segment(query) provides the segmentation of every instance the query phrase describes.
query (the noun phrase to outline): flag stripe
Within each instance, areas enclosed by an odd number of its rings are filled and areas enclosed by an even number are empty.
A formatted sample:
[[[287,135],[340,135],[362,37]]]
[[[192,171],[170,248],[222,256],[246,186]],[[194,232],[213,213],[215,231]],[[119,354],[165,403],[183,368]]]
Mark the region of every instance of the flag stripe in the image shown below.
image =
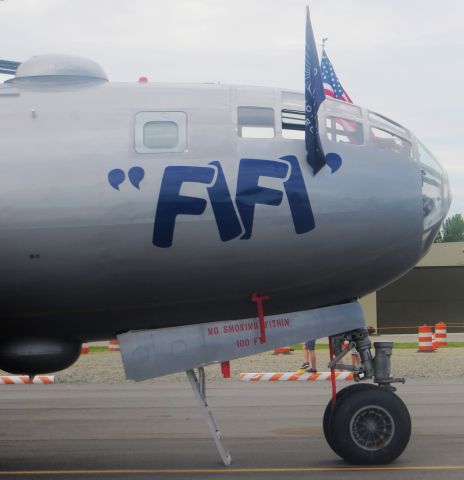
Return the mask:
[[[322,80],[324,84],[325,93],[330,96],[339,100],[344,101],[348,103],[353,103],[347,92],[345,91],[340,82],[326,53],[324,49],[322,56],[321,65]],[[332,95],[328,94],[328,90],[332,91]]]

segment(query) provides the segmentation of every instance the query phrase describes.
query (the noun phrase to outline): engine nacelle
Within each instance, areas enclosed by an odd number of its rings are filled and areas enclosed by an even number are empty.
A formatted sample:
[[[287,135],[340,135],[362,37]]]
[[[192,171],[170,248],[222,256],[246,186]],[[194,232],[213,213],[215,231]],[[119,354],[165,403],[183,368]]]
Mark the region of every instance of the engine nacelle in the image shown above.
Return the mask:
[[[0,340],[0,369],[1,369],[13,374],[22,374],[33,375],[52,372],[62,370],[70,366],[79,358],[81,350],[81,341],[58,338],[25,338],[8,338]]]

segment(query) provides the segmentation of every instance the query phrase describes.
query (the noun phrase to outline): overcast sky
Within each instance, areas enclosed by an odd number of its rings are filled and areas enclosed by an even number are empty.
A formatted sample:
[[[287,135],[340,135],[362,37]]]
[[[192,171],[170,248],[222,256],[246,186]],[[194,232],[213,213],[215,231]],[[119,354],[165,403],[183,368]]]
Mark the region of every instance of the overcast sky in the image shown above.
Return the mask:
[[[0,58],[22,61],[33,55],[47,53],[65,53],[89,57],[100,63],[112,81],[133,81],[145,74],[152,81],[199,82],[208,81],[281,87],[303,90],[304,54],[305,0],[2,0],[0,4]],[[449,172],[454,198],[450,213],[464,213],[464,97],[462,93],[464,82],[464,0],[311,0],[310,5],[315,38],[329,37],[327,52],[342,83],[354,102],[389,116],[411,129],[438,157]]]

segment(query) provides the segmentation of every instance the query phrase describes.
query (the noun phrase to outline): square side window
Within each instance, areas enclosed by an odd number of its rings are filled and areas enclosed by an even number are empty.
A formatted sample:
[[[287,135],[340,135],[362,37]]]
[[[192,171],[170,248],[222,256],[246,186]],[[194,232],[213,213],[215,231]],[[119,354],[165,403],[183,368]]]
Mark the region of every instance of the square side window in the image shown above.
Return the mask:
[[[266,139],[273,138],[275,134],[274,119],[274,111],[272,108],[254,107],[238,107],[238,132],[240,137],[247,138],[262,138]]]
[[[178,142],[179,129],[177,123],[170,121],[151,121],[144,124],[143,129],[143,143],[148,148],[155,149],[166,148],[171,149],[177,146]]]
[[[135,150],[139,153],[168,153],[183,152],[187,150],[187,115],[183,112],[138,112],[135,118]]]
[[[300,140],[305,138],[305,115],[304,111],[294,110],[282,110],[281,114],[282,128],[282,134],[283,138],[290,139],[300,139]]]
[[[268,127],[254,127],[244,126],[240,128],[242,138],[274,138],[274,128]]]

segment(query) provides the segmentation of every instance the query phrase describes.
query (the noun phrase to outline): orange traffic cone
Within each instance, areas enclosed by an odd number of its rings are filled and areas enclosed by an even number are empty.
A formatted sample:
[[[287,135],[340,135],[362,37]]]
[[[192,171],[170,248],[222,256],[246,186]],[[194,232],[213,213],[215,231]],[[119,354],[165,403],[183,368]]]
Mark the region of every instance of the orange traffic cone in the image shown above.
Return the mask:
[[[118,340],[110,340],[109,343],[108,347],[109,351],[120,351],[119,342]]]
[[[433,340],[432,327],[424,324],[418,328],[419,345],[418,352],[434,352],[433,345]]]
[[[448,343],[447,342],[447,327],[445,323],[443,322],[437,322],[435,326],[435,332],[436,346],[439,347],[447,347]]]
[[[81,354],[89,354],[89,352],[90,352],[88,343],[83,343],[81,349]]]

